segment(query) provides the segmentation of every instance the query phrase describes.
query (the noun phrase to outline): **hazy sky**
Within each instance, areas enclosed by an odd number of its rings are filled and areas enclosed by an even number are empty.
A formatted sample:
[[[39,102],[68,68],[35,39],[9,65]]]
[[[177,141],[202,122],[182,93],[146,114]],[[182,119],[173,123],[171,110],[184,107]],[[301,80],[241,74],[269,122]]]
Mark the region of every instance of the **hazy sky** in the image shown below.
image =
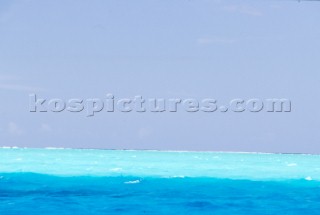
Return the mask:
[[[52,1],[32,0],[0,0],[0,146],[38,147],[72,147],[126,149],[202,150],[320,153],[320,85],[320,2],[311,2],[256,0],[249,1],[235,0],[222,1],[216,0],[129,0]],[[175,113],[112,113],[102,112],[87,118],[85,113],[29,113],[29,93],[34,93],[43,98],[105,98],[107,93],[112,93],[117,97],[130,97],[141,95],[146,98],[154,97],[159,98],[214,98],[221,102],[236,98],[289,98],[292,102],[292,113],[219,113],[187,113],[182,111]]]

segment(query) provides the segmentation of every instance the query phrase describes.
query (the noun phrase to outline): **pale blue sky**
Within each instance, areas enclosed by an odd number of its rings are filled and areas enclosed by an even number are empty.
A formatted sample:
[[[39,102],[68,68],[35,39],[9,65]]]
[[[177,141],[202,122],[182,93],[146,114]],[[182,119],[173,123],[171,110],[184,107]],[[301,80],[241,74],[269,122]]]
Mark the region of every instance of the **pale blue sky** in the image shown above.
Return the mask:
[[[68,1],[0,0],[0,146],[47,147],[70,147],[130,149],[197,150],[283,152],[320,153],[320,103],[319,99],[320,67],[320,2],[241,0],[216,1],[212,0],[148,0],[124,1],[114,0]],[[147,97],[187,97],[200,98],[209,97],[224,101],[236,98],[290,98],[293,104],[291,113],[176,113],[100,113],[90,119],[82,113],[29,113],[28,93],[36,93],[43,98],[104,98],[108,92],[118,97],[132,97],[136,95]]]

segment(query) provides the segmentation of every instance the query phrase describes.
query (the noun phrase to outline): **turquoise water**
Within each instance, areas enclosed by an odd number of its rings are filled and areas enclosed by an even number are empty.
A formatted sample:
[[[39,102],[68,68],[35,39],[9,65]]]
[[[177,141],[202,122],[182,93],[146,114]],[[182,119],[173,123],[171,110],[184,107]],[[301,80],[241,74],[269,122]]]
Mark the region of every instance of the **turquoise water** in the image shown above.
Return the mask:
[[[281,214],[320,214],[320,155],[261,154],[198,152],[121,151],[97,150],[51,149],[23,149],[1,148],[0,153],[0,214]]]

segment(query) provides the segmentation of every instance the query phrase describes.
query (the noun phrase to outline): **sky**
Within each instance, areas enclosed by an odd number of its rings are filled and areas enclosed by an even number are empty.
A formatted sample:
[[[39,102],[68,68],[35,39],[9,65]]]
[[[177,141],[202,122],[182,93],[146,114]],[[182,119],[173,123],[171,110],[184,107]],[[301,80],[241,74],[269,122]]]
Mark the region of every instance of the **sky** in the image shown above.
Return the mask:
[[[320,102],[319,97],[320,69],[320,2],[315,1],[237,0],[222,1],[218,0],[106,0],[75,1],[67,0],[48,1],[34,0],[0,0],[0,146],[127,149],[269,152],[296,153],[320,153]],[[236,113],[232,112],[188,113],[184,111],[155,113],[119,112],[110,113],[103,111],[88,118],[85,113],[54,112],[29,112],[29,96],[32,92],[41,98],[84,98],[106,98],[106,94],[111,93],[117,98],[131,98],[139,94],[146,98],[213,98],[223,102],[238,98],[289,98],[292,103],[292,111],[287,113],[251,112]]]

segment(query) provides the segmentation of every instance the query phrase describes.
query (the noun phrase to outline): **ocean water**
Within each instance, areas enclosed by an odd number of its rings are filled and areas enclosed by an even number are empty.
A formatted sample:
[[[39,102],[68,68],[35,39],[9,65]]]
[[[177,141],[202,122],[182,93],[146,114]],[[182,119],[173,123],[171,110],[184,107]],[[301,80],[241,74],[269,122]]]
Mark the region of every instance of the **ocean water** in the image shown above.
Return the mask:
[[[289,154],[220,153],[216,152],[171,152],[149,151],[128,151],[73,149],[39,149],[1,148],[0,153],[0,214],[30,215],[41,214],[190,214],[320,214],[320,155]]]

